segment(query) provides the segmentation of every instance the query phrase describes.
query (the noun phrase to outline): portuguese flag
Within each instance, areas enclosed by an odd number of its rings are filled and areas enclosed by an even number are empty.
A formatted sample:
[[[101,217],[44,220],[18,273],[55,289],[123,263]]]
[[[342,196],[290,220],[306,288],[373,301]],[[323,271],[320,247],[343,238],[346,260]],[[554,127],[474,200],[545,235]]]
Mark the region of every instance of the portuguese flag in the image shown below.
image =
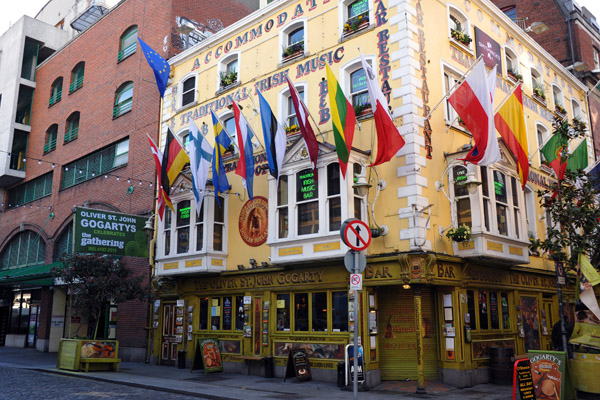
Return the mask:
[[[567,165],[561,162],[561,155],[562,151],[566,151],[568,146],[567,141],[559,134],[554,134],[546,143],[542,148],[541,151],[546,161],[554,170],[556,175],[559,180],[563,178]]]
[[[346,171],[352,144],[355,126],[355,113],[352,106],[345,96],[338,82],[328,64],[326,62],[327,78],[331,117],[333,125],[333,129],[336,149],[340,163],[340,167],[342,174],[345,180]]]

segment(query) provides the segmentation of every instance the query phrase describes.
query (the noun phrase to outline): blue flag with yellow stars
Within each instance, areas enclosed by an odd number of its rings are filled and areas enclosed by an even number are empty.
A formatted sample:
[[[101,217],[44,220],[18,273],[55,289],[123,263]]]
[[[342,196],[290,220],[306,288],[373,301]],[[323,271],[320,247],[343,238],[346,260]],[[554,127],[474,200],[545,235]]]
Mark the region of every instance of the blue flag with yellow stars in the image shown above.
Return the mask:
[[[146,58],[148,63],[152,69],[154,73],[156,80],[157,86],[161,97],[163,97],[167,84],[169,77],[170,70],[170,66],[163,57],[156,52],[149,46],[140,38],[138,37],[142,50]]]

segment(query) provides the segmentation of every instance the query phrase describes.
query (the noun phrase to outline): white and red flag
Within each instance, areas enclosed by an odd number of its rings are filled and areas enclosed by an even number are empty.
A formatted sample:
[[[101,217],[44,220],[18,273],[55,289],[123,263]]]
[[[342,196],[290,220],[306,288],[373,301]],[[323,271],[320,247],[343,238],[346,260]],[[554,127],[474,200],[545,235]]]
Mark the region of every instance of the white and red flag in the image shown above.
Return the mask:
[[[166,206],[169,206],[173,210],[173,206],[169,195],[165,192],[161,183],[161,179],[162,163],[163,155],[149,135],[147,134],[151,149],[154,158],[157,171],[158,187],[158,201],[157,205],[158,209],[158,213],[161,220],[163,219],[164,211]]]
[[[244,188],[246,188],[250,200],[253,201],[253,188],[254,166],[254,161],[252,139],[254,135],[240,109],[238,104],[234,101],[232,102],[236,128],[238,145],[240,154],[238,164],[235,173],[242,177]]]
[[[494,88],[490,88],[490,83],[486,74],[484,61],[480,60],[455,91],[449,96],[448,100],[471,133],[476,144],[463,160],[482,166],[493,164],[501,159],[499,148],[494,126],[493,94]]]

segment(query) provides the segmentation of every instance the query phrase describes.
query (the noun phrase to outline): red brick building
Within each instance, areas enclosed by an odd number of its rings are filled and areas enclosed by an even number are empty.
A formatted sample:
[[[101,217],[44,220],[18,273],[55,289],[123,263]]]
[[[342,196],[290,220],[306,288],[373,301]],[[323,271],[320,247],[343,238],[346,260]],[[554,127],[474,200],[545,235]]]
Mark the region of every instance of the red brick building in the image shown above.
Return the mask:
[[[589,101],[589,111],[592,124],[591,131],[594,144],[595,158],[600,157],[600,91],[596,89],[592,90],[600,79],[600,27],[595,17],[584,7],[579,7],[575,2],[568,0],[493,0],[491,1],[524,29],[531,27],[537,22],[543,22],[549,29],[544,32],[536,33],[532,29],[530,33],[531,37],[538,42],[541,46],[566,67],[581,81],[590,89],[588,97]]]
[[[155,166],[145,134],[157,141],[160,101],[154,77],[136,40],[138,36],[166,59],[248,14],[259,6],[247,1],[228,0],[224,2],[183,0],[124,0],[37,67],[35,93],[31,106],[31,131],[24,159],[26,178],[15,185],[3,188],[2,211],[0,215],[0,292],[5,312],[0,312],[0,326],[4,326],[6,345],[34,347],[43,351],[55,351],[68,326],[79,321],[65,314],[66,291],[52,285],[50,269],[64,251],[73,251],[73,208],[82,207],[147,217],[153,212],[155,193]],[[143,360],[146,356],[148,303],[130,302],[118,305],[116,337],[120,344],[119,356],[124,360]],[[125,256],[122,261],[136,274],[142,274],[147,282],[152,272],[146,257]],[[196,28],[191,32],[181,29],[182,24]]]

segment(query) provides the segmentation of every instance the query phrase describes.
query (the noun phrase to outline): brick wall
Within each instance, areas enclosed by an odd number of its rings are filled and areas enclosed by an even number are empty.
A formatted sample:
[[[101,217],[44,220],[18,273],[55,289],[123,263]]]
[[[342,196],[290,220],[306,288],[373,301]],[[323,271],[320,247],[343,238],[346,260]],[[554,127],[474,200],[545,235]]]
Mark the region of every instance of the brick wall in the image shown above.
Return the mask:
[[[148,323],[149,301],[129,301],[118,305],[117,324],[117,338],[120,346],[127,347],[146,347],[147,343],[147,331],[145,328]],[[148,285],[150,278],[150,267],[146,259],[134,257],[123,257],[122,261],[126,266],[136,276],[140,275],[144,277],[142,284]]]

